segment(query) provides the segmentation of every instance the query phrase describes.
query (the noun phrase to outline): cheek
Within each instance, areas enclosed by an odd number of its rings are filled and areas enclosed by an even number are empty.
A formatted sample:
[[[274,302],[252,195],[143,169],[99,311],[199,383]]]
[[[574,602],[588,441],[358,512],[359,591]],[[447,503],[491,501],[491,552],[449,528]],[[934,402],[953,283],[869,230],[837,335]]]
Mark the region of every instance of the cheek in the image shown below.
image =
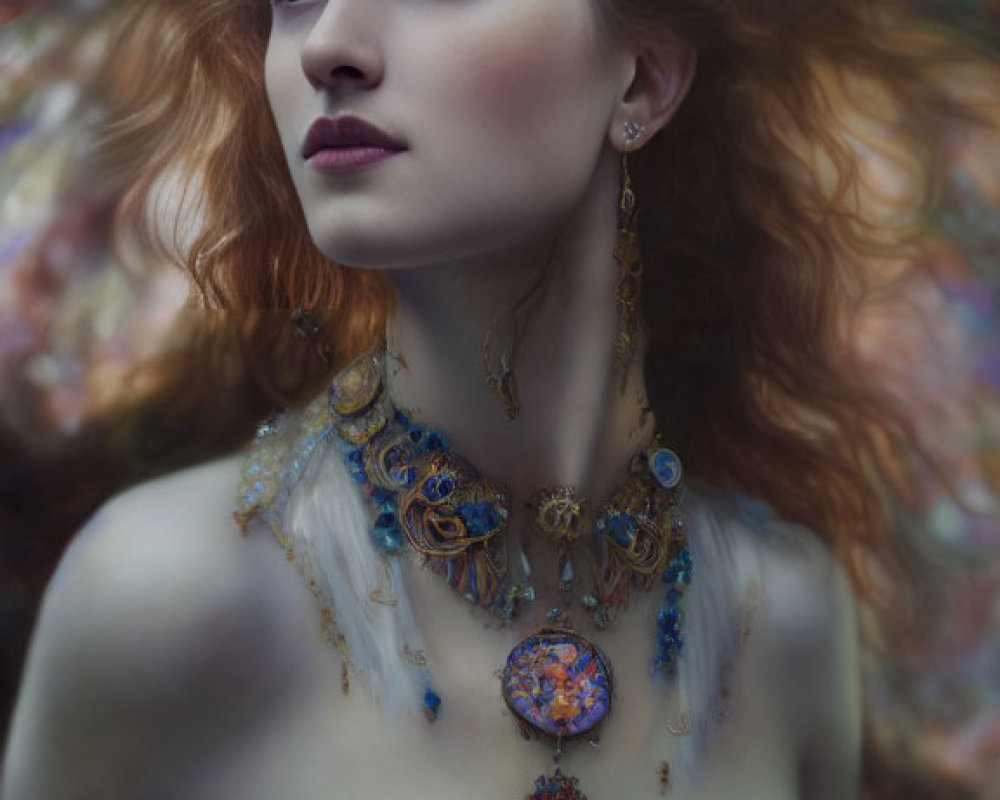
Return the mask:
[[[577,12],[566,13],[539,3],[536,10],[501,23],[492,23],[482,35],[465,37],[461,53],[455,55],[463,63],[454,65],[450,73],[456,112],[470,115],[471,121],[480,120],[487,131],[505,136],[536,135],[557,126],[582,122],[601,91],[594,83],[602,68],[588,16]]]
[[[521,122],[543,116],[557,95],[554,89],[559,83],[559,76],[553,74],[553,63],[558,60],[527,42],[511,39],[506,41],[493,43],[489,51],[483,53],[476,66],[467,73],[467,79],[459,85],[469,107],[503,127],[510,126],[517,127]]]
[[[265,61],[265,83],[268,101],[286,156],[290,158],[298,146],[298,135],[295,99],[301,90],[298,85],[302,79],[302,73],[293,48],[276,46],[272,44],[268,49]]]
[[[492,246],[507,246],[540,235],[566,217],[579,202],[593,176],[614,106],[614,75],[608,53],[599,48],[592,22],[575,0],[516,0],[504,9],[519,12],[505,17],[477,15],[474,23],[450,27],[445,48],[440,30],[422,37],[410,36],[398,62],[420,66],[408,74],[401,96],[410,96],[415,135],[414,162],[418,168],[399,197],[408,208],[418,209],[414,226],[422,229],[429,243],[438,244],[443,231],[450,237],[444,246],[462,254]],[[433,56],[421,49],[433,40],[438,50]],[[455,240],[455,231],[462,231],[462,241]]]

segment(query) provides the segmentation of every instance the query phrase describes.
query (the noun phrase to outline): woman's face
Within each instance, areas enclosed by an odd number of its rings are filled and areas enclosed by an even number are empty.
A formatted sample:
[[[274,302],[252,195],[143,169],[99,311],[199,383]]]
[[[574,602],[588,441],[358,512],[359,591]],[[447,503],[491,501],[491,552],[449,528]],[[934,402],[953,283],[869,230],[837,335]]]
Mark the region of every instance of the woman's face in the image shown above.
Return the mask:
[[[627,89],[633,66],[625,50],[603,37],[591,0],[288,0],[275,3],[266,64],[267,90],[289,166],[313,238],[325,255],[345,265],[394,268],[455,260],[530,242],[566,220],[585,195],[604,147],[616,105]],[[336,148],[356,140],[335,125],[310,137],[317,119],[355,116],[387,133],[402,148],[388,155],[369,148]],[[342,161],[371,155],[384,156],[362,166],[342,167]]]

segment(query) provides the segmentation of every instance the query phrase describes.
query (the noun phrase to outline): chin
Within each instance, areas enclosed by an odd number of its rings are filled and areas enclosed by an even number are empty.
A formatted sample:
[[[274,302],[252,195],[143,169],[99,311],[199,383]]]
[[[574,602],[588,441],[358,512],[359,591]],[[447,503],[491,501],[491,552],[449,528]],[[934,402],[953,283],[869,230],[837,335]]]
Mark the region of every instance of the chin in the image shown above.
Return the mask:
[[[461,219],[451,219],[442,225],[439,219],[429,219],[399,221],[395,226],[371,224],[344,225],[343,220],[315,219],[310,226],[310,234],[318,249],[330,260],[345,267],[381,270],[407,270],[430,264],[445,264],[497,252],[521,245],[548,229],[534,230],[541,215],[532,220],[522,215],[499,216],[495,212]]]
[[[392,265],[386,261],[389,255],[385,239],[366,231],[353,231],[349,233],[343,231],[311,230],[311,236],[318,249],[329,259],[337,264],[349,268],[384,268]]]
[[[374,231],[357,229],[350,231],[325,229],[327,230],[311,230],[312,239],[321,253],[335,263],[348,268],[383,270],[402,270],[446,258],[450,255],[449,249],[432,246],[418,237],[388,235],[385,230]]]

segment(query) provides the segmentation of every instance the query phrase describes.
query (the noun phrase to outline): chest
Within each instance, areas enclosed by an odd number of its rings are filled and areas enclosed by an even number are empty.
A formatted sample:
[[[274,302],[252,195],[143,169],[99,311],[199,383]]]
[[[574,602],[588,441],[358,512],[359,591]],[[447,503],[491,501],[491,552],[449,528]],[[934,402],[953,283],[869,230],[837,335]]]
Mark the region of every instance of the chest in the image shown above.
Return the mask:
[[[529,794],[537,777],[554,772],[553,747],[541,741],[524,739],[501,697],[496,669],[504,644],[496,644],[497,633],[458,616],[429,627],[436,652],[453,652],[433,670],[444,702],[438,720],[432,724],[418,717],[393,718],[380,713],[357,680],[348,695],[342,693],[340,668],[335,654],[323,641],[303,640],[292,669],[274,687],[284,697],[256,724],[250,724],[219,743],[219,749],[190,784],[185,778],[185,797],[251,800],[270,798],[376,798],[402,796],[430,800],[519,800]],[[589,800],[666,797],[681,800],[714,800],[739,796],[748,800],[792,800],[798,796],[794,749],[767,699],[767,687],[742,686],[739,705],[731,709],[717,741],[708,749],[697,786],[683,786],[684,732],[678,713],[678,698],[650,680],[644,650],[624,632],[606,647],[615,667],[616,683],[613,711],[603,726],[597,746],[582,741],[568,746],[560,764],[562,772],[579,777],[581,789]]]
[[[212,776],[201,781],[190,797],[221,798],[375,798],[404,796],[418,800],[466,800],[471,797],[487,800],[513,800],[525,797],[538,776],[553,773],[552,750],[539,742],[520,739],[512,720],[498,708],[494,725],[473,727],[465,723],[480,717],[480,708],[456,708],[433,725],[392,722],[373,715],[365,698],[334,698],[321,691],[311,698],[304,696],[254,736],[237,739],[216,762]],[[700,772],[703,777],[694,789],[673,791],[682,757],[680,740],[664,728],[650,738],[633,723],[626,708],[618,709],[619,720],[596,747],[583,743],[575,745],[561,760],[562,771],[580,778],[580,787],[590,799],[671,797],[686,800],[719,800],[738,796],[750,800],[791,800],[798,797],[795,772],[787,744],[751,719],[742,720],[713,748]],[[483,704],[495,706],[487,697]]]

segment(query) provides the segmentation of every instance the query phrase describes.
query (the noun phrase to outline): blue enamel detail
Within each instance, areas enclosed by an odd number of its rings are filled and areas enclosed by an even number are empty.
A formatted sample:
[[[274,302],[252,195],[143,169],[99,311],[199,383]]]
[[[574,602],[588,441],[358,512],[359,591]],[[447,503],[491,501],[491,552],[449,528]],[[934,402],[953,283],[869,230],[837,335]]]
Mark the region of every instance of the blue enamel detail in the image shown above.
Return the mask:
[[[441,697],[432,689],[428,688],[425,693],[424,700],[424,705],[426,710],[432,719],[437,717],[442,701]]]
[[[373,528],[372,534],[372,538],[377,548],[384,553],[393,553],[399,550],[402,546],[402,538],[400,529],[397,526],[390,529],[386,528]]]
[[[444,436],[437,432],[431,431],[426,436],[424,442],[425,449],[430,452],[437,451],[442,451],[448,449],[448,443]]]
[[[455,481],[453,476],[448,473],[443,473],[430,476],[424,483],[421,491],[424,497],[429,501],[433,503],[438,503],[449,497],[454,490],[455,486]]]
[[[672,450],[661,448],[650,454],[648,461],[650,471],[663,488],[670,490],[674,489],[680,484],[682,477],[682,466],[679,458]]]
[[[626,549],[630,547],[638,529],[638,521],[632,516],[628,514],[614,514],[602,519],[599,529],[621,547]]]
[[[685,547],[672,560],[663,576],[663,581],[668,585],[657,617],[656,634],[656,654],[653,668],[655,672],[670,675],[675,674],[679,657],[685,647],[682,634],[683,624],[683,587],[690,583],[692,574],[692,560],[689,552]]]
[[[478,503],[465,503],[458,506],[457,512],[464,523],[468,532],[473,535],[483,536],[493,532],[502,524],[504,517],[492,502],[480,502]]]

